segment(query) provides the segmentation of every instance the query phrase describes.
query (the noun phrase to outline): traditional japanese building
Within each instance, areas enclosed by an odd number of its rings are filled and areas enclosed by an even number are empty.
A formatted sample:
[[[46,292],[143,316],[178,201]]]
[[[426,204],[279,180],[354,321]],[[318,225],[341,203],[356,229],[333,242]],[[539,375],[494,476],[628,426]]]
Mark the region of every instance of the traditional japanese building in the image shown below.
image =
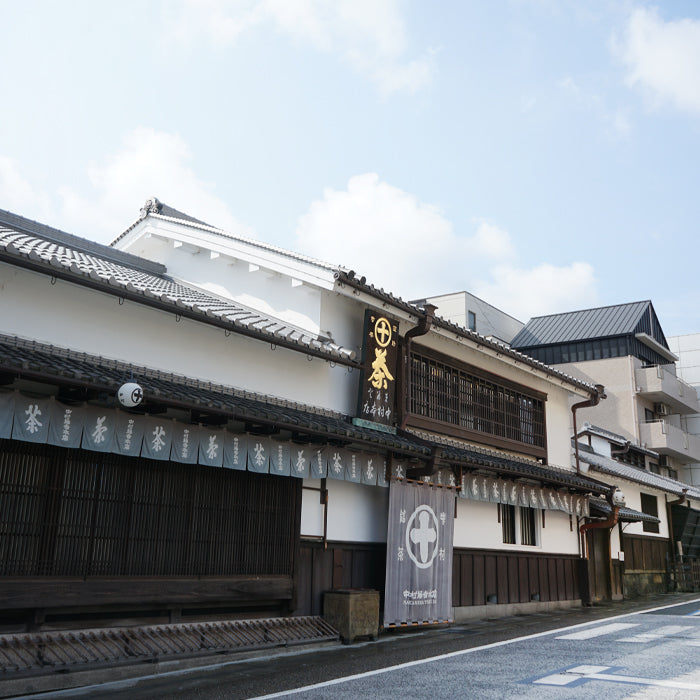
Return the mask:
[[[397,622],[436,622],[483,610],[507,612],[515,604],[529,607],[581,604],[579,526],[590,513],[590,496],[605,496],[610,486],[570,468],[570,400],[599,400],[599,388],[434,315],[434,307],[409,304],[371,285],[354,272],[222,231],[150,199],[133,225],[106,247],[4,211],[0,216],[0,600],[6,626],[58,627],[67,619],[92,625],[116,619],[167,621],[220,617],[321,613],[323,594],[332,589],[373,588],[385,594],[385,571],[394,576],[402,560],[442,567],[440,586],[448,586],[449,612],[433,612],[433,589],[420,587],[394,608]],[[409,516],[391,515],[390,494],[410,484],[441,495],[434,523],[417,507],[414,531]],[[397,546],[386,544],[393,527],[405,533]]]
[[[650,470],[658,461],[658,454],[609,431],[586,423],[578,433],[579,460],[583,471],[623,490],[626,505],[621,507],[616,522],[608,527],[591,531],[592,599],[632,597],[668,591],[676,582],[683,556],[691,555],[690,542],[683,542],[682,530],[690,514],[697,512],[700,502],[700,489]],[[592,513],[610,517],[611,509],[607,502],[591,499]],[[606,529],[610,532],[609,542]]]

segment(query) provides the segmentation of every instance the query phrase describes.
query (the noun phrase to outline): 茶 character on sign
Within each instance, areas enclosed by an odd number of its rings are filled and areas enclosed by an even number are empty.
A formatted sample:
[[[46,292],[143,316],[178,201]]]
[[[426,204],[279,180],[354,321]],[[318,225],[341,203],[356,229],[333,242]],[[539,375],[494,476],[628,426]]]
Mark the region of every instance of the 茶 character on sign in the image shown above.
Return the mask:
[[[390,373],[386,364],[386,349],[375,348],[375,359],[371,365],[373,371],[369,379],[373,387],[377,389],[387,388],[387,379],[392,382],[395,378]]]

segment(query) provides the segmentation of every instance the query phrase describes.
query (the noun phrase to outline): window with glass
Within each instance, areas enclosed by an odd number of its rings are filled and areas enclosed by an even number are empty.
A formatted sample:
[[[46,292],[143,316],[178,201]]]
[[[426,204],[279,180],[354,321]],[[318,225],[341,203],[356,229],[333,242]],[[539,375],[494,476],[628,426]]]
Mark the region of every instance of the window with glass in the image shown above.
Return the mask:
[[[529,507],[517,507],[512,505],[503,504],[499,505],[503,544],[519,544],[529,546],[537,546],[537,510]]]
[[[642,493],[640,494],[641,502],[641,509],[643,513],[656,517],[658,517],[658,501],[657,496]],[[643,532],[659,533],[659,522],[649,522],[645,521],[643,524]]]

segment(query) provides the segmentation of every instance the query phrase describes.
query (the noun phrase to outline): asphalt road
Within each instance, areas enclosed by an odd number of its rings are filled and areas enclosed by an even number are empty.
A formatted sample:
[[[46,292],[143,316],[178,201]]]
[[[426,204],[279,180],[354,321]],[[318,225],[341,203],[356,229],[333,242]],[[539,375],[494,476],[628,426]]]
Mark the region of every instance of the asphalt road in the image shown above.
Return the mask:
[[[380,641],[347,646],[337,645],[264,656],[242,661],[226,660],[195,669],[182,669],[150,678],[115,682],[32,697],[70,698],[208,700],[273,697],[309,699],[350,698],[508,698],[569,699],[599,697],[614,698],[700,698],[700,598],[668,595],[641,602],[628,602],[557,612],[472,622],[443,629],[381,636]]]

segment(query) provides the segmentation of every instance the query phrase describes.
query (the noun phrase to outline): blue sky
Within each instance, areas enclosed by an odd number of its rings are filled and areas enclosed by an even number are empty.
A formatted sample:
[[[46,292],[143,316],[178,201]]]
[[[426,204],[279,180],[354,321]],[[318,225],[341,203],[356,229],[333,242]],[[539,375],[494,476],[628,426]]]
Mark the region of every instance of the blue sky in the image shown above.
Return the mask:
[[[430,3],[413,0],[298,0],[98,1],[0,0],[0,207],[105,243],[134,221],[150,195],[215,225],[358,270],[371,282],[408,299],[466,289],[523,320],[536,315],[651,298],[667,335],[700,332],[700,278],[697,274],[700,164],[700,3],[668,0],[657,5],[639,0],[467,0]]]

